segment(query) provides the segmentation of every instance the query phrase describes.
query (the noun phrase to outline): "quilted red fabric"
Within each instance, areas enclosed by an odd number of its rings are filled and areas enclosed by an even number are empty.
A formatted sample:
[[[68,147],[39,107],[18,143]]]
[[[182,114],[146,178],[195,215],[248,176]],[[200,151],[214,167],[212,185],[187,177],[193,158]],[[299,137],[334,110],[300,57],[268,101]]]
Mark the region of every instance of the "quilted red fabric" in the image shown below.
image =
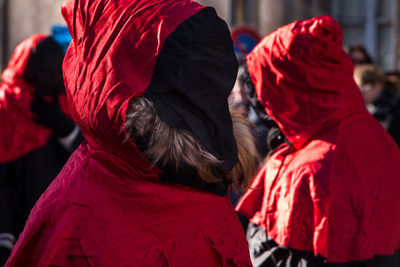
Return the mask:
[[[124,127],[128,100],[142,95],[150,82],[159,53],[166,39],[183,21],[204,8],[192,0],[122,0],[118,1],[98,0],[67,0],[61,8],[73,38],[64,61],[64,77],[71,114],[87,140],[72,156],[61,172],[35,206],[6,266],[251,266],[246,239],[240,224],[228,198],[175,184],[163,182],[157,177],[161,170],[155,167],[144,157],[131,139],[127,139]]]
[[[23,74],[26,68],[31,50],[42,40],[47,36],[40,34],[28,38],[18,45],[13,54],[7,67],[1,75],[0,94],[0,124],[2,128],[0,132],[0,163],[5,163],[10,162],[36,149],[43,147],[46,143],[51,134],[50,130],[34,122],[33,115],[30,110],[31,103],[35,90],[34,88],[24,81]]]
[[[298,21],[283,27],[265,37],[247,58],[247,66],[259,99],[266,111],[278,124],[293,146],[283,146],[268,160],[239,204],[236,209],[249,218],[254,223],[265,227],[269,236],[281,245],[300,250],[311,251],[324,257],[331,262],[345,262],[368,259],[378,254],[391,255],[400,247],[400,167],[400,153],[395,143],[374,118],[369,115],[364,106],[359,90],[353,80],[353,64],[342,48],[342,32],[338,23],[328,16],[322,16],[310,20]]]

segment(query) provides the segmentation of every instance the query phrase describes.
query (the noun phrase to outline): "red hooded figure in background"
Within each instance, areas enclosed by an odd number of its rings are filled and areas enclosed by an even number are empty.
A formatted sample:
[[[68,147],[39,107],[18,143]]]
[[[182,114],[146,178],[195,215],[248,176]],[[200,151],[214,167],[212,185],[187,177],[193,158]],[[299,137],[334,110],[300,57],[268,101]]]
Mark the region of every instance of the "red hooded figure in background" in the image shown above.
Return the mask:
[[[250,220],[248,237],[252,260],[255,266],[399,266],[400,230],[400,153],[394,141],[366,110],[360,93],[353,79],[353,64],[342,48],[342,32],[338,23],[328,16],[322,16],[310,20],[298,21],[280,28],[264,38],[247,57],[247,68],[260,103],[264,106],[266,112],[278,125],[290,142],[282,145],[268,160],[236,208]]]
[[[63,67],[65,84],[71,115],[87,140],[73,154],[61,172],[36,204],[6,266],[251,266],[246,239],[240,224],[227,195],[228,186],[235,170],[247,168],[241,162],[242,148],[248,149],[249,145],[242,146],[236,135],[235,118],[231,119],[227,98],[236,79],[237,63],[228,27],[217,15],[214,9],[189,0],[125,0],[117,1],[95,0],[66,0],[61,10],[73,39],[66,54]]]
[[[0,163],[6,163],[16,159],[36,149],[44,146],[51,134],[51,130],[39,124],[34,121],[34,115],[31,111],[30,107],[33,100],[36,89],[26,78],[26,74],[31,53],[39,43],[49,36],[42,34],[38,34],[30,37],[22,42],[15,50],[8,66],[1,75],[2,83],[0,89],[0,107],[1,109],[0,116],[3,127],[7,127],[7,130],[2,130],[0,138],[1,143],[0,156]],[[62,79],[61,65],[62,55],[59,60],[59,75]]]
[[[62,77],[62,62],[64,54],[60,45],[50,36],[42,34],[37,34],[26,39],[17,46],[9,62],[8,66],[1,75],[0,92],[0,216],[0,265],[4,264],[11,250],[13,243],[22,231],[30,211],[37,200],[60,170],[66,161],[73,147],[72,143],[78,139],[79,130],[68,116],[68,111]]]

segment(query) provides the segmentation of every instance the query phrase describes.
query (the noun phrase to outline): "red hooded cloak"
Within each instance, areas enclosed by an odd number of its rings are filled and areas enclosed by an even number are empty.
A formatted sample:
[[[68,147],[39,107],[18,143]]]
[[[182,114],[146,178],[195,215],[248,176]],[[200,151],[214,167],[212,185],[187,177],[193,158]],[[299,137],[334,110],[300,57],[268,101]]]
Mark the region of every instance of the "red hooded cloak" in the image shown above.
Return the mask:
[[[35,46],[42,40],[48,36],[40,34],[31,37],[25,40],[20,44],[16,48],[7,67],[1,75],[0,94],[0,123],[2,126],[0,133],[0,163],[8,163],[36,149],[43,147],[46,143],[51,134],[51,130],[44,127],[34,122],[33,115],[30,110],[30,106],[34,95],[35,89],[25,81],[23,75],[28,63],[30,53]]]
[[[184,21],[204,8],[190,0],[135,0],[109,1],[67,0],[61,9],[73,39],[64,61],[64,78],[72,116],[87,140],[72,156],[64,168],[35,206],[6,266],[250,266],[247,243],[239,222],[228,198],[175,184],[163,182],[157,177],[161,170],[153,166],[143,155],[131,139],[126,140],[127,133],[124,127],[129,99],[142,95],[150,83],[158,56],[167,37]]]
[[[267,36],[247,57],[248,70],[257,92],[258,98],[268,115],[274,119],[293,146],[289,149],[286,145],[277,150],[268,160],[238,205],[237,210],[256,224],[265,228],[268,235],[280,245],[303,251],[311,251],[324,257],[330,262],[347,262],[370,259],[377,255],[392,255],[400,246],[400,166],[400,153],[395,143],[374,118],[366,111],[360,92],[353,80],[353,64],[342,48],[342,32],[338,23],[327,15],[287,25]]]

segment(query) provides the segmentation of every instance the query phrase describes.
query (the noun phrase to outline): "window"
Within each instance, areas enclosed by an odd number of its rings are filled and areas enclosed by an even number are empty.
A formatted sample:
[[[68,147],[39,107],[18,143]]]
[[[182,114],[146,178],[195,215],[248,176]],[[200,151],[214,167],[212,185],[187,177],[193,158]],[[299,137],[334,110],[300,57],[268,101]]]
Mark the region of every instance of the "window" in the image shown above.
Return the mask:
[[[231,20],[230,24],[233,25],[240,25],[245,24],[253,26],[256,26],[257,17],[256,7],[257,5],[256,0],[230,0],[231,2]]]
[[[397,56],[395,44],[396,42],[395,23],[394,18],[397,18],[396,13],[397,5],[396,0],[332,0],[332,14],[339,22],[343,26],[344,42],[344,46],[356,43],[363,44],[378,66],[385,70],[394,70],[396,66]]]

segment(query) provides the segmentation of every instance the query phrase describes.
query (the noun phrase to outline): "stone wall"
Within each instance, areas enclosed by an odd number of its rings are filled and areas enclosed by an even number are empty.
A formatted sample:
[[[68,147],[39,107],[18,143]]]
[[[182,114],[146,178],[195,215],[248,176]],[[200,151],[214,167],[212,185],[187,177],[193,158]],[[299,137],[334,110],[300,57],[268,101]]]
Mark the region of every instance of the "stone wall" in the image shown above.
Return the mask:
[[[280,26],[284,24],[284,0],[279,1],[273,0],[258,0],[258,16],[257,25],[258,31],[261,36],[264,36],[270,33],[276,29]]]
[[[40,33],[50,33],[52,25],[57,24],[65,24],[65,23],[61,15],[61,8],[62,0],[8,0],[8,43],[7,56],[10,57],[15,47],[23,40],[33,34]]]

